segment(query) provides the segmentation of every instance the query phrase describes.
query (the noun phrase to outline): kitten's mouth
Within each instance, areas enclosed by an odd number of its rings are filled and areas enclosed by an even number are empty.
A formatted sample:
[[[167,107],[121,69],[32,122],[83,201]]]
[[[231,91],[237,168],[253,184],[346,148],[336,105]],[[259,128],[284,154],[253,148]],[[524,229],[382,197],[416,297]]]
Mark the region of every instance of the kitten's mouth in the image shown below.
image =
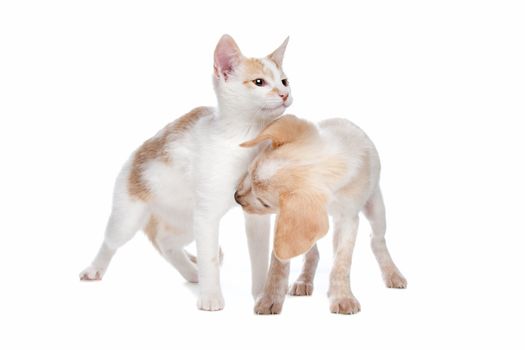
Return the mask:
[[[279,105],[274,107],[263,107],[262,109],[266,111],[272,111],[282,108],[286,108],[286,105],[283,103]]]

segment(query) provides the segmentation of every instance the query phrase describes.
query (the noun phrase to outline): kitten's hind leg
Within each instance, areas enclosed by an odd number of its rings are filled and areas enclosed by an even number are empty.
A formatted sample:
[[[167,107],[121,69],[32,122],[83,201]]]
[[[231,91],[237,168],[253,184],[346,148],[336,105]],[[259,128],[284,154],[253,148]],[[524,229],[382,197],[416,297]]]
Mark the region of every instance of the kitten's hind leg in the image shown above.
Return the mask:
[[[160,254],[190,283],[198,283],[197,257],[185,250],[184,247],[194,240],[193,235],[186,233],[182,233],[186,230],[181,228],[178,229],[168,226],[161,222],[153,214],[144,229],[146,234]],[[223,251],[219,248],[219,256],[220,262],[222,265],[223,255]]]
[[[188,282],[193,283],[198,283],[198,272],[196,263],[192,262],[182,247],[171,247],[160,244],[159,247],[163,256],[171,263]]]
[[[81,280],[86,281],[101,280],[112,258],[118,249],[131,239],[138,230],[142,228],[148,215],[147,210],[146,203],[142,201],[131,199],[127,193],[123,193],[119,196],[115,196],[112,212],[107,225],[104,240],[96,256],[90,265],[79,274]]]
[[[185,250],[184,250],[186,254],[192,263],[197,264],[197,257],[194,255]],[[224,255],[222,250],[219,246],[219,262],[222,266],[223,260]]]
[[[181,229],[175,229],[166,225],[158,219],[152,216],[144,231],[162,256],[190,283],[198,283],[197,258],[186,251],[183,247],[193,241],[193,235],[190,233],[186,233]]]

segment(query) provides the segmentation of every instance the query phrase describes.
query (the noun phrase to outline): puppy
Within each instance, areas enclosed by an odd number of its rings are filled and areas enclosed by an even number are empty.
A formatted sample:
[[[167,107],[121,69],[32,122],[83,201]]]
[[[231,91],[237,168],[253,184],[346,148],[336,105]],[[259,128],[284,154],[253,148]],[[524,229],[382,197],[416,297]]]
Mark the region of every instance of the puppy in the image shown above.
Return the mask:
[[[334,313],[352,314],[360,311],[360,304],[351,291],[349,274],[355,240],[358,229],[359,214],[361,210],[372,225],[371,245],[387,287],[392,288],[405,288],[407,283],[390,256],[385,240],[385,210],[379,185],[380,163],[378,154],[372,142],[361,129],[345,119],[328,119],[316,125],[291,115],[285,115],[273,122],[254,139],[243,143],[241,147],[254,147],[264,142],[269,142],[251,164],[248,172],[239,185],[235,194],[235,199],[247,213],[258,214],[277,213],[272,259],[263,294],[256,301],[255,312],[259,314],[275,314],[281,311],[288,285],[289,259],[306,252],[303,272],[289,292],[293,295],[310,295],[313,288],[313,279],[319,256],[315,243],[328,232],[328,216],[332,215],[334,224],[334,237],[333,242],[335,257],[330,276],[329,292],[330,311]]]

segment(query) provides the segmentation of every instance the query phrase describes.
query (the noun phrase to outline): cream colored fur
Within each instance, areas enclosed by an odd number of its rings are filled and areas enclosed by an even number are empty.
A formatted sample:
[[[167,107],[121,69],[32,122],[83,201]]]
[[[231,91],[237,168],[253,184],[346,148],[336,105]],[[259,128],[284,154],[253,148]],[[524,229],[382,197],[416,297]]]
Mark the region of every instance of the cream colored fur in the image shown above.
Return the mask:
[[[330,277],[329,297],[331,311],[335,313],[352,314],[360,311],[360,305],[350,289],[350,268],[353,249],[358,228],[359,212],[363,212],[372,226],[372,248],[381,269],[386,285],[391,288],[405,288],[407,283],[390,256],[384,239],[386,229],[384,205],[379,186],[380,163],[378,154],[373,144],[361,129],[345,119],[329,119],[316,125],[287,114],[271,124],[254,139],[243,143],[242,147],[252,147],[266,143],[266,147],[253,161],[247,174],[239,184],[235,198],[246,212],[257,214],[277,213],[275,238],[272,262],[263,294],[256,302],[255,311],[262,314],[279,313],[284,300],[289,268],[289,259],[307,252],[303,272],[289,292],[294,295],[311,295],[318,254],[314,243],[328,232],[328,214],[334,219],[334,234],[333,245],[335,257]]]

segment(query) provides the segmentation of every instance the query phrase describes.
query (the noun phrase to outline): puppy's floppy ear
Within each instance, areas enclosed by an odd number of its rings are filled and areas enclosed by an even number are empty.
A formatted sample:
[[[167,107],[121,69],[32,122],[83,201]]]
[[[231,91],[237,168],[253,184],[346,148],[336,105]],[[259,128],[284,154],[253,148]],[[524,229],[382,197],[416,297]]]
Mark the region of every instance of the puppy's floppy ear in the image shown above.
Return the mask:
[[[295,141],[316,131],[315,126],[306,120],[300,119],[293,115],[284,115],[272,122],[255,138],[239,145],[242,147],[253,147],[266,140],[271,140],[273,148],[276,148],[288,143]]]
[[[272,146],[274,146],[274,141],[271,134],[267,133],[266,134],[264,129],[257,137],[251,140],[243,142],[238,146],[242,147],[247,148],[253,147],[267,140],[272,140]]]
[[[276,229],[274,240],[274,255],[281,260],[286,260],[305,253],[322,237],[327,233],[329,227],[328,220],[328,214],[326,204],[327,201],[325,196],[319,193],[285,193],[280,195],[280,211],[277,218]]]

